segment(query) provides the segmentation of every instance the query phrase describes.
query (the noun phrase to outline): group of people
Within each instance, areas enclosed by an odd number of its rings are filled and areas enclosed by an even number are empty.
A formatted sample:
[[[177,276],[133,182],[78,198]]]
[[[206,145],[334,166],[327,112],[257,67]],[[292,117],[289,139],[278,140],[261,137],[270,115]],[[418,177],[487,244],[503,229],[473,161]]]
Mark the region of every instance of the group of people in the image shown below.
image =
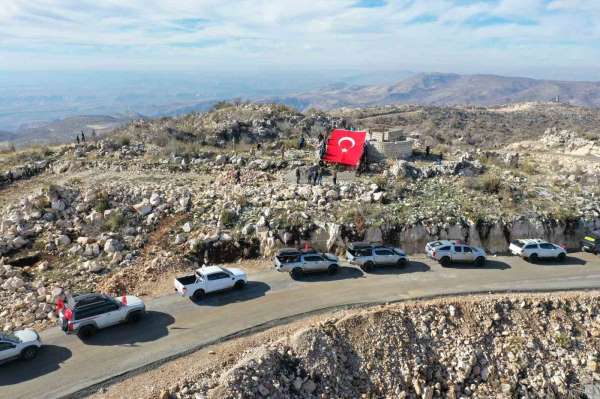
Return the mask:
[[[81,132],[81,139],[79,134],[76,135],[76,140],[77,144],[80,144],[81,142],[85,143],[86,142],[86,138],[83,129]]]
[[[327,169],[321,164],[312,166],[307,170],[307,183],[313,185],[322,185],[324,175],[328,173]],[[302,172],[300,167],[297,167],[295,171],[296,180],[296,184],[300,184],[301,180]],[[337,169],[333,169],[331,175],[333,184],[337,186]]]

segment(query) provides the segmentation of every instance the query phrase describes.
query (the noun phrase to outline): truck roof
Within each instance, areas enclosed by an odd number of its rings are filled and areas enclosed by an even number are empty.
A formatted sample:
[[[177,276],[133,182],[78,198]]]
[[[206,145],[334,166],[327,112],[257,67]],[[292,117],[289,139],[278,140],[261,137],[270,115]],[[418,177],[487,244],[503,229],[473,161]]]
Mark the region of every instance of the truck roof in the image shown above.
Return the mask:
[[[209,274],[226,271],[220,266],[216,265],[211,265],[213,266],[204,266],[200,268],[197,269],[197,272],[201,274]]]

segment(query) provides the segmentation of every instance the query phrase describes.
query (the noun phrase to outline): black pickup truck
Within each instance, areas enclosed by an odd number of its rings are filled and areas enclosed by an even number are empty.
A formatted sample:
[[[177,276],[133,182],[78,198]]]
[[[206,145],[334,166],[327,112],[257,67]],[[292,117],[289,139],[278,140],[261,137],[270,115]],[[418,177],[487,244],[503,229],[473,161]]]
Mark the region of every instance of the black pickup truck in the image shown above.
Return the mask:
[[[583,252],[590,252],[597,255],[600,251],[600,234],[597,232],[591,233],[585,236],[581,241],[580,245]]]

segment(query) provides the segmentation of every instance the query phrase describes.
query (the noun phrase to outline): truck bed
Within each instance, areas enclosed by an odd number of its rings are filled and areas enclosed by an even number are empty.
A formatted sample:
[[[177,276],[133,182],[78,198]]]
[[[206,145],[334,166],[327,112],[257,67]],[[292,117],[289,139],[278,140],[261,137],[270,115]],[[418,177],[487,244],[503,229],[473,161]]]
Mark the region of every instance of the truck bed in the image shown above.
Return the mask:
[[[197,278],[195,275],[187,275],[189,276],[177,277],[176,279],[178,282],[184,286],[192,284],[196,282]]]

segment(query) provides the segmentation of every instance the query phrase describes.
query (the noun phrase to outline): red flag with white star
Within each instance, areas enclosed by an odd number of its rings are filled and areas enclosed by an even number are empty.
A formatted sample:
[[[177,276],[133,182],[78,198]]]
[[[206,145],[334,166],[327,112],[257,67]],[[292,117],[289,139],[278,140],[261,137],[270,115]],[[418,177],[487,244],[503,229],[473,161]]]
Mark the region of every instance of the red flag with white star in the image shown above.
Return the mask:
[[[354,131],[339,129],[334,129],[328,139],[326,152],[323,158],[324,161],[332,163],[354,166],[355,167],[359,165],[364,149],[364,145],[366,138],[366,131]]]

